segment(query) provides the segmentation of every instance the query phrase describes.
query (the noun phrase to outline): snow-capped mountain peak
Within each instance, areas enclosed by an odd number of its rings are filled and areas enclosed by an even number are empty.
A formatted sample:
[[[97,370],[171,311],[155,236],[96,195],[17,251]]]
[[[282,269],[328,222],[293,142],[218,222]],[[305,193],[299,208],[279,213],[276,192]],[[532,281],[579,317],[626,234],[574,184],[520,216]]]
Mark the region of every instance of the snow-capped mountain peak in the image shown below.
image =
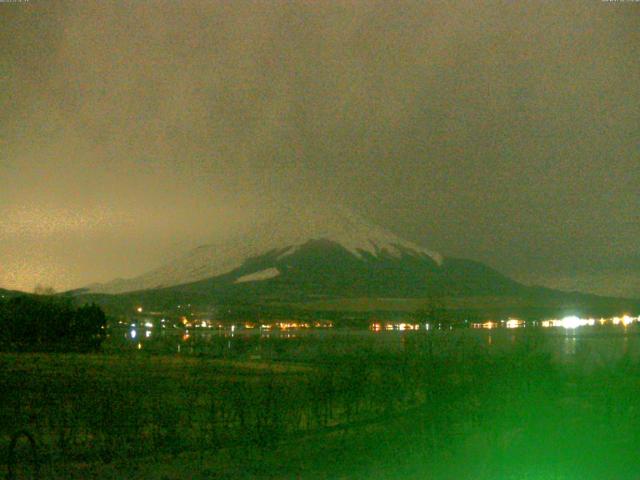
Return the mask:
[[[406,255],[429,257],[437,263],[441,263],[442,259],[440,255],[399,237],[388,230],[368,222],[352,212],[342,208],[324,209],[306,207],[302,210],[271,212],[241,231],[228,235],[223,239],[199,247],[158,268],[133,278],[115,280],[111,282],[88,286],[88,290],[98,293],[117,293],[178,285],[214,277],[230,272],[241,266],[247,260],[271,252],[278,252],[278,260],[294,254],[307,243],[314,240],[325,240],[338,244],[359,259],[366,253],[376,257],[380,255],[399,257]],[[252,281],[275,277],[277,270],[269,269],[264,275],[255,279],[249,274],[237,282]]]

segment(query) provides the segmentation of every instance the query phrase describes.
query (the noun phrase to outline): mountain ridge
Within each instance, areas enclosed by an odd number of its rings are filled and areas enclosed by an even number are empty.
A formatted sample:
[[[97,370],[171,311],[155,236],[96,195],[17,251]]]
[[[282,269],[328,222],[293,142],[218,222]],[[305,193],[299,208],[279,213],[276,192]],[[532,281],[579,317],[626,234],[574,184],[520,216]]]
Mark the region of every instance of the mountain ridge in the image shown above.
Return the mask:
[[[326,240],[340,244],[348,251],[357,257],[370,254],[376,256],[384,254],[395,256],[410,253],[414,255],[431,257],[436,263],[441,263],[443,258],[440,254],[402,238],[387,230],[366,221],[357,215],[344,209],[338,209],[332,214],[307,208],[302,215],[296,215],[293,219],[274,215],[264,218],[247,231],[243,231],[217,242],[201,245],[179,256],[173,261],[135,277],[126,279],[116,279],[109,282],[88,285],[85,289],[93,293],[109,293],[113,294],[148,289],[169,287],[223,275],[239,267],[248,259],[276,250],[283,256],[292,255],[309,241]]]

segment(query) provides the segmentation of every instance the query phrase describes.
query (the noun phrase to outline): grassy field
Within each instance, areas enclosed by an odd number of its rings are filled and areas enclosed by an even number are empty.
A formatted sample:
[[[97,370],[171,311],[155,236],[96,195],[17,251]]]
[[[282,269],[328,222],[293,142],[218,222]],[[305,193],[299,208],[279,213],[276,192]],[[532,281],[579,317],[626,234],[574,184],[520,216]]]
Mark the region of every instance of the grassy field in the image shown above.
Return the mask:
[[[351,351],[320,362],[304,364],[250,361],[214,360],[203,356],[151,355],[139,351],[122,354],[0,354],[0,451],[6,453],[12,433],[25,428],[37,441],[43,478],[315,478],[554,479],[640,479],[640,462],[637,453],[640,437],[640,366],[625,357],[620,363],[585,372],[559,367],[530,344],[498,357],[478,350],[461,356],[431,356],[426,334],[402,352],[358,355]],[[16,464],[29,470],[28,448],[20,444]]]

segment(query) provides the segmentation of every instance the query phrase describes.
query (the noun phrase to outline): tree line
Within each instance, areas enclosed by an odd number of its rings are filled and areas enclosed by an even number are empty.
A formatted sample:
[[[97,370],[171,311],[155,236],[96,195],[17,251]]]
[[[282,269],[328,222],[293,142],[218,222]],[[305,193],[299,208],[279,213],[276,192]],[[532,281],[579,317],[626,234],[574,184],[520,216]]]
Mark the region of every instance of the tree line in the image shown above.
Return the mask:
[[[106,316],[100,307],[94,304],[79,306],[75,306],[70,299],[61,297],[37,295],[22,295],[6,299],[0,299],[0,350],[11,351],[94,351],[99,349],[106,336]]]

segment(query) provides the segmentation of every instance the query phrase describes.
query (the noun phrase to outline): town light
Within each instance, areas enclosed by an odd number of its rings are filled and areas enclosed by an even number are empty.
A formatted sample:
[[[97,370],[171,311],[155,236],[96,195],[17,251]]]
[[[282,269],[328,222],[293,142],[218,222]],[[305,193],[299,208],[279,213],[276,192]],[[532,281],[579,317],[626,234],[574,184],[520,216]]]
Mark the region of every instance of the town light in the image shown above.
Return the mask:
[[[506,323],[506,327],[510,329],[515,328],[521,327],[523,325],[523,321],[516,319],[510,318]]]
[[[574,329],[585,324],[585,322],[578,317],[576,316],[566,316],[568,317],[564,317],[561,321],[561,325],[566,329]]]

